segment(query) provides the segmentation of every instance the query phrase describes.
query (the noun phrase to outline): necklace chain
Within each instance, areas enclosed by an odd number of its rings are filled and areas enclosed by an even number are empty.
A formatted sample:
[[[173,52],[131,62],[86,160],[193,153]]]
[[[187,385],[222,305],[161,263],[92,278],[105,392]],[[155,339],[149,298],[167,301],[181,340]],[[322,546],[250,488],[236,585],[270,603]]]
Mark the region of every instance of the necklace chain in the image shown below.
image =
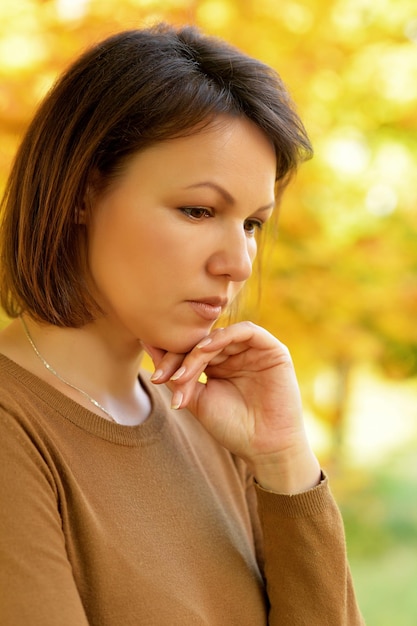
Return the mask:
[[[92,404],[106,415],[114,422],[119,423],[112,414],[108,411],[96,400],[85,391],[68,381],[59,374],[46,360],[39,351],[33,340],[26,323],[21,315],[20,319],[27,338],[33,350],[45,368],[63,383],[69,387],[75,390],[85,397]]]

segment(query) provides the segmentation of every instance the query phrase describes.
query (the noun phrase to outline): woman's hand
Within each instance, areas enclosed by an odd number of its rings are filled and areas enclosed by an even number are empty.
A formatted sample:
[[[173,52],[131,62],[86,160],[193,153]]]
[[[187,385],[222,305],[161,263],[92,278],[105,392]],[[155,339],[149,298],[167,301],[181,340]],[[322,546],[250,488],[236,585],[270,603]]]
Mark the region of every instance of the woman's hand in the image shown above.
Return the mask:
[[[287,348],[267,331],[249,322],[242,322],[223,329],[215,329],[186,355],[167,353],[149,346],[145,347],[157,367],[151,379],[155,384],[166,383],[173,393],[172,407],[177,409],[187,407],[215,439],[223,446],[246,461],[258,481],[264,488],[283,493],[298,493],[317,485],[320,479],[320,468],[307,440],[302,419],[302,409],[299,389],[290,355]],[[203,371],[207,377],[206,383],[198,382]]]

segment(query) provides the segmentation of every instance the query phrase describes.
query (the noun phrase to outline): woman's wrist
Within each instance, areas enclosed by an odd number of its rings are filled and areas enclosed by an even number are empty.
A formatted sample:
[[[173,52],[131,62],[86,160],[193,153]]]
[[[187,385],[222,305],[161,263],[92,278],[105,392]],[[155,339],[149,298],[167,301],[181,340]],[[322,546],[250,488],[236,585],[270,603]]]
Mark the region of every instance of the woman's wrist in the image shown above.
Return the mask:
[[[288,456],[286,455],[275,455],[269,459],[265,459],[261,462],[252,464],[252,471],[255,479],[259,486],[266,490],[285,495],[295,495],[299,493],[305,492],[317,486],[322,479],[322,474],[320,465],[318,460],[310,448],[301,452],[294,452]]]

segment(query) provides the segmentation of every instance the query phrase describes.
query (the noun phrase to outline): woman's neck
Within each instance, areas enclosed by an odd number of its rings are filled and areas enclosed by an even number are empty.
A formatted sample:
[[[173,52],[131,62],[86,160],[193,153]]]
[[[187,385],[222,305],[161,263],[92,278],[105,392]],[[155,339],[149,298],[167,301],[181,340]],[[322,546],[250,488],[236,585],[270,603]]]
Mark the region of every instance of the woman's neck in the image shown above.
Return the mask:
[[[0,334],[0,351],[23,367],[80,404],[107,419],[111,419],[125,425],[133,425],[142,423],[150,413],[150,401],[138,379],[138,375],[143,353],[140,341],[116,330],[103,319],[79,328],[64,328],[38,323],[25,316],[25,323],[29,336],[25,332],[24,326],[19,319],[14,321]],[[98,407],[104,407],[106,414]]]

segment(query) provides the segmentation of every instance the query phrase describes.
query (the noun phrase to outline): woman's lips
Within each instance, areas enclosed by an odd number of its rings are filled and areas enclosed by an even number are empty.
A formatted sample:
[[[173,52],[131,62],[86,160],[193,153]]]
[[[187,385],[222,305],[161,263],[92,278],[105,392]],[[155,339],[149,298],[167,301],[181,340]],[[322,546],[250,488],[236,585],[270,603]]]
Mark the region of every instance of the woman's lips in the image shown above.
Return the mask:
[[[220,300],[216,301],[215,300],[209,301],[198,300],[194,301],[190,300],[188,302],[194,311],[203,319],[209,321],[213,321],[217,320],[220,316],[222,312],[225,305]]]

